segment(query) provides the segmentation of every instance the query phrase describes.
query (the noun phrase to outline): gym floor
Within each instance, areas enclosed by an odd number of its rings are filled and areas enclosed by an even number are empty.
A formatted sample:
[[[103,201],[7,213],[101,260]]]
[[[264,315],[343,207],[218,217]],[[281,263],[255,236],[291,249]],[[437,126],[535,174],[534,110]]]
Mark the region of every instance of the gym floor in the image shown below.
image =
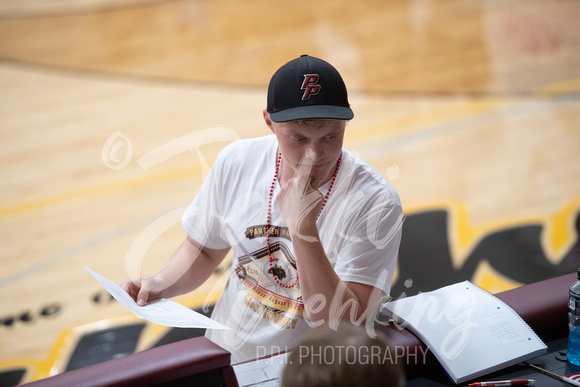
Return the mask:
[[[577,270],[580,265],[580,3],[573,0],[431,1],[427,0],[286,2],[210,0],[0,0],[0,371],[0,385],[14,385],[200,333],[166,328],[141,321],[109,297],[83,266],[119,283],[137,273],[150,274],[162,265],[185,236],[179,222],[180,214],[199,188],[218,151],[233,140],[269,134],[262,118],[269,78],[282,63],[306,53],[334,63],[346,81],[355,118],[348,126],[345,146],[384,175],[400,193],[406,218],[392,297],[415,293],[467,279],[493,293]],[[201,289],[175,300],[189,307],[207,312],[218,297],[229,264],[225,262]]]

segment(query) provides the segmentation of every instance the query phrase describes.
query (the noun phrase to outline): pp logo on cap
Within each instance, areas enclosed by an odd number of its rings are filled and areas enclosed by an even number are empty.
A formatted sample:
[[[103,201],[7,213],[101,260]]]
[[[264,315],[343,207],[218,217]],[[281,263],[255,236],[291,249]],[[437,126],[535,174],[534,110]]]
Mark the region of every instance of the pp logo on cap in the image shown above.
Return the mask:
[[[301,87],[302,90],[305,90],[301,100],[307,100],[313,95],[318,95],[322,87],[318,84],[319,78],[319,74],[304,74],[304,80]]]

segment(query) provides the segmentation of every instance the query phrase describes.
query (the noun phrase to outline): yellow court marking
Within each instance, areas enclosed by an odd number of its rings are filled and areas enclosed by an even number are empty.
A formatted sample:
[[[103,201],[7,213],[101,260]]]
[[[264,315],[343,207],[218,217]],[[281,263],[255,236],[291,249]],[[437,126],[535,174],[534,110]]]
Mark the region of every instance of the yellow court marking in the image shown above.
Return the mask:
[[[194,176],[201,175],[201,171],[194,167],[184,167],[171,170],[166,172],[149,175],[143,177],[130,180],[121,181],[63,193],[1,207],[0,208],[0,217],[6,216],[28,211],[37,210],[49,206],[79,199],[85,199],[122,192],[128,191],[165,182],[178,180]]]
[[[514,281],[495,270],[493,268],[488,261],[484,260],[479,264],[474,273],[471,282],[472,282],[483,289],[493,294],[509,290],[520,286],[524,284]]]
[[[112,183],[54,195],[6,206],[0,208],[0,217],[43,208],[49,206],[79,199],[85,199],[132,190],[165,182],[178,180],[190,177],[195,177],[202,174],[199,168],[185,167],[171,170],[161,173],[150,175],[140,178]],[[458,106],[449,107],[419,116],[406,117],[384,124],[372,126],[357,132],[356,136],[384,133],[386,126],[395,129],[400,130],[419,125],[432,125],[438,122],[442,122],[491,110],[500,106],[503,101],[476,101]]]
[[[390,135],[394,132],[403,132],[410,133],[421,130],[426,126],[432,126],[461,118],[488,112],[509,105],[510,101],[504,98],[486,99],[466,102],[418,115],[408,116],[362,128],[355,133],[347,132],[344,140],[351,141],[363,137],[368,141],[367,136],[375,136],[382,137]],[[115,193],[127,191],[153,185],[164,182],[172,181],[200,175],[201,171],[193,167],[183,167],[164,172],[126,181],[112,183],[64,193],[5,206],[0,208],[0,217],[43,208],[49,206],[73,200],[90,198]],[[545,85],[536,89],[537,94],[554,98],[560,94],[572,91],[580,91],[580,78]],[[377,138],[371,141],[376,142]]]
[[[448,211],[449,215],[448,233],[449,237],[449,245],[453,267],[457,270],[461,268],[471,251],[483,237],[498,230],[532,224],[539,224],[544,226],[541,244],[547,259],[556,266],[562,258],[564,253],[576,242],[575,217],[580,209],[580,195],[573,198],[560,210],[556,213],[544,216],[533,216],[501,218],[481,224],[474,225],[470,224],[469,211],[463,203],[427,203],[411,205],[407,208],[407,213],[417,213],[439,209]]]
[[[488,99],[461,103],[418,115],[407,116],[377,124],[364,128],[354,133],[347,133],[344,137],[348,140],[353,140],[362,136],[374,136],[383,137],[391,135],[395,132],[401,132],[410,133],[421,130],[428,126],[434,126],[446,122],[494,110],[507,105],[509,101],[505,99]],[[373,138],[373,142],[378,141]]]
[[[61,331],[45,360],[29,359],[19,359],[0,361],[0,371],[25,368],[27,372],[25,378],[27,382],[41,379],[61,373],[65,370],[66,364],[81,338],[86,334],[112,328],[141,322],[146,325],[137,344],[135,352],[139,352],[150,348],[172,328],[151,323],[128,312],[127,314],[72,327]],[[186,295],[174,299],[181,304],[193,309],[199,309],[207,305],[213,305],[221,295],[221,292],[211,292],[207,293]]]
[[[539,96],[552,97],[558,96],[560,94],[565,94],[571,92],[580,92],[580,77],[575,79],[567,80],[559,82],[554,83],[546,86],[536,88],[534,94]]]
[[[44,378],[49,374],[50,364],[46,361],[34,359],[10,359],[6,360],[0,361],[0,372],[7,372],[11,370],[17,370],[24,369],[25,371],[23,378],[23,382],[28,382]]]
[[[507,98],[494,98],[490,99],[473,100],[449,106],[436,110],[418,115],[407,116],[362,128],[355,133],[346,133],[345,138],[351,140],[367,135],[373,135],[381,137],[397,132],[413,133],[413,127],[415,131],[420,130],[427,126],[432,126],[461,118],[479,114],[495,110],[499,108],[509,106],[512,101]],[[556,98],[563,94],[580,91],[580,78],[575,78],[539,87],[534,90],[531,95],[536,97],[551,98]]]

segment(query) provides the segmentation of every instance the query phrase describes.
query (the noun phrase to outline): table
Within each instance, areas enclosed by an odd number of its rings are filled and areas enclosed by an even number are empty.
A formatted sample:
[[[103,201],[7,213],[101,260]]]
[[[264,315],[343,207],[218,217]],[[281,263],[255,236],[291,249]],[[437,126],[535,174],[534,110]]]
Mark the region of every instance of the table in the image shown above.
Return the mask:
[[[521,363],[489,375],[480,379],[474,381],[486,381],[516,379],[532,379],[536,380],[535,387],[569,387],[571,385],[555,379]],[[528,362],[559,375],[564,375],[576,372],[580,372],[580,366],[576,366],[562,360],[558,360],[557,356],[566,351],[567,342],[567,338],[560,338],[547,343],[549,351],[545,354],[529,360]],[[441,368],[433,370],[427,375],[408,380],[406,386],[409,387],[447,386],[453,385],[453,383]],[[458,386],[466,386],[470,383],[458,384]]]

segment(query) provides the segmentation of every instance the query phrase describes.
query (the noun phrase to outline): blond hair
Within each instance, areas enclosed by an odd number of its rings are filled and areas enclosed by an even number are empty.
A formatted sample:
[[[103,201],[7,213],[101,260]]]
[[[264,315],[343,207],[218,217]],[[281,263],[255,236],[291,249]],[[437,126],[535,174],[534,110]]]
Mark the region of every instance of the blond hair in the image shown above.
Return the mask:
[[[392,352],[385,337],[379,334],[376,338],[371,338],[364,328],[349,324],[341,323],[337,330],[324,326],[316,329],[302,339],[298,346],[292,349],[288,357],[281,381],[281,387],[317,387],[378,386],[384,387],[393,386],[398,387],[406,385],[403,367],[396,362],[396,358],[391,357]]]

